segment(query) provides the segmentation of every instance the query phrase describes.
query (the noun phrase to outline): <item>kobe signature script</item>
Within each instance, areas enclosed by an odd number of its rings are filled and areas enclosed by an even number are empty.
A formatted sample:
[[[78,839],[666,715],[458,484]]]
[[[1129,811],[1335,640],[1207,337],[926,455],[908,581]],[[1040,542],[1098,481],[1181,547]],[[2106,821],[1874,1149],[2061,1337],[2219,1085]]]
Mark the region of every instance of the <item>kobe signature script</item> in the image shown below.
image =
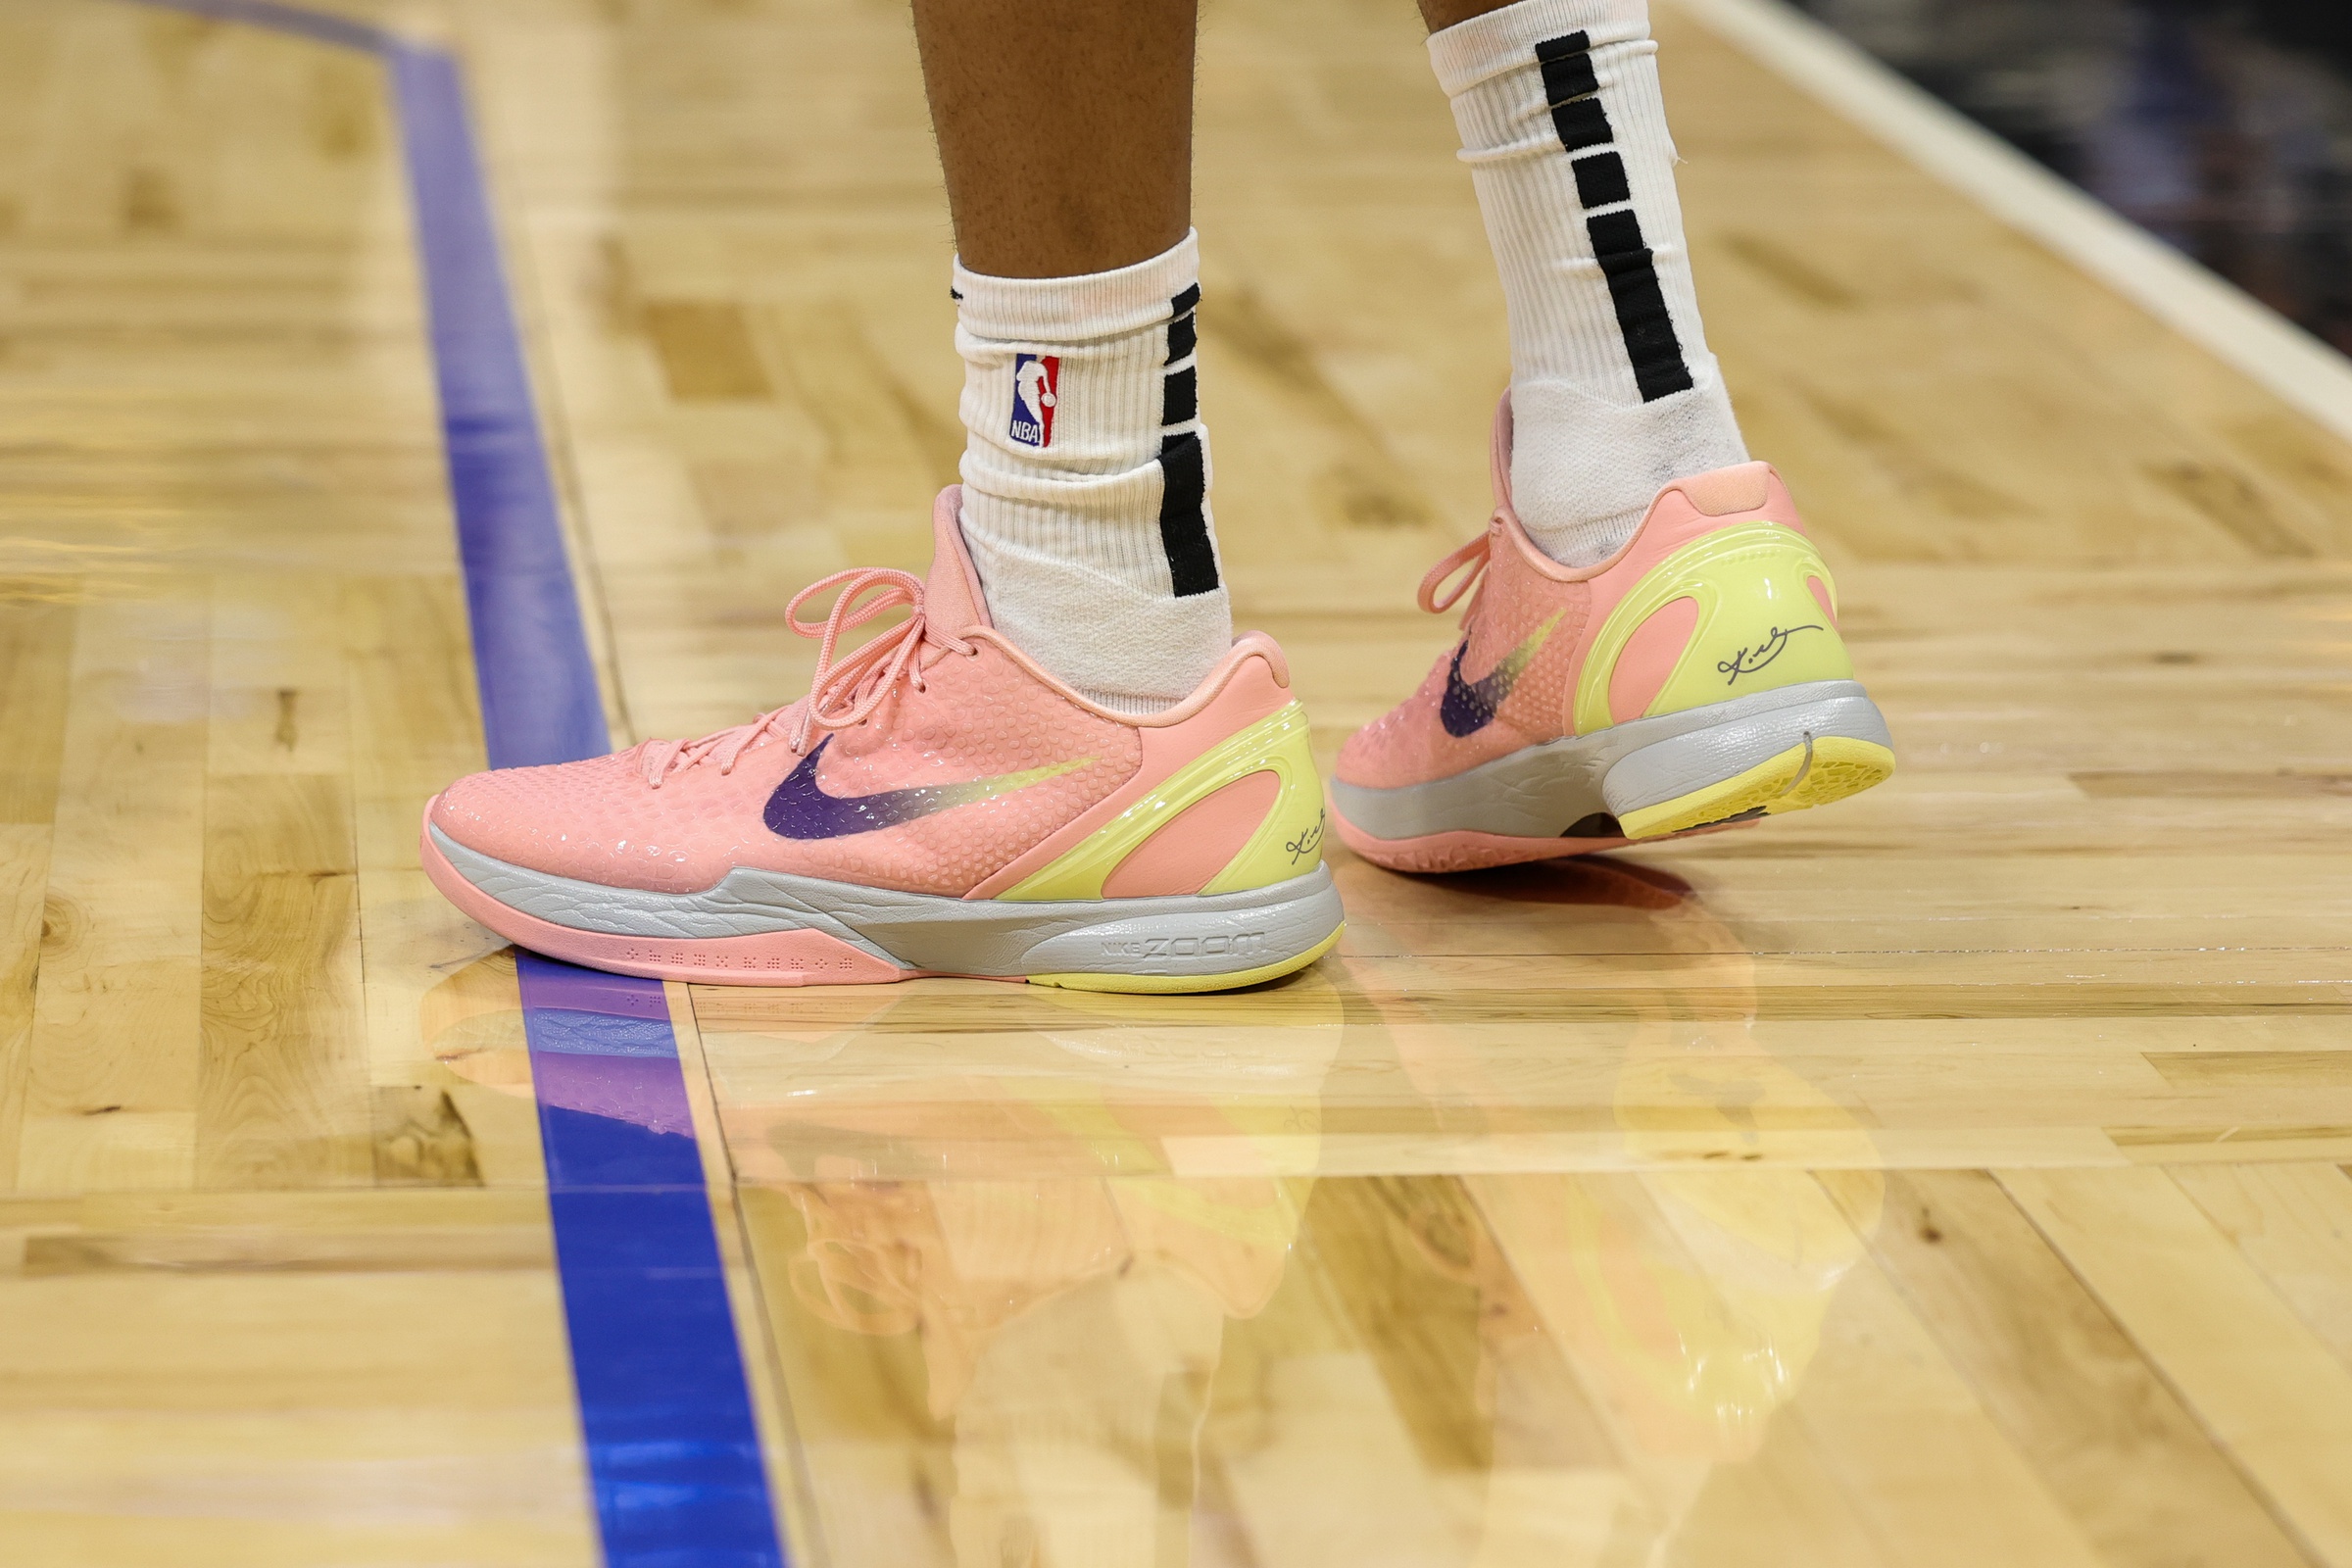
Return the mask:
[[[1756,672],[1773,662],[1787,647],[1789,639],[1798,632],[1825,629],[1817,623],[1787,628],[1771,627],[1767,638],[1752,649],[1742,647],[1729,659],[1718,662],[1717,669],[1727,675],[1727,685],[1734,683],[1742,675]]]
[[[1287,842],[1285,846],[1291,857],[1291,863],[1295,865],[1307,855],[1317,850],[1324,832],[1324,813],[1318,812],[1318,821],[1296,838]]]

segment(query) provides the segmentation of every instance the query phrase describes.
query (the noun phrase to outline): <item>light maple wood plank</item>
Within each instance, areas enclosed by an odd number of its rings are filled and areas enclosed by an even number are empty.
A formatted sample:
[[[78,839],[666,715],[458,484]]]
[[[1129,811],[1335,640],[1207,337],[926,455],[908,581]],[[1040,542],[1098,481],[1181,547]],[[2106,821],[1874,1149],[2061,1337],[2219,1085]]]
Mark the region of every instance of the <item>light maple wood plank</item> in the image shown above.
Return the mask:
[[[2203,1424],[2222,1442],[2284,1525],[2323,1563],[2352,1562],[2352,1494],[2341,1482],[2352,1470],[2352,1370],[2331,1356],[2246,1258],[2165,1172],[2153,1169],[2121,1172],[2003,1171],[2000,1182]]]
[[[2055,1501],[2027,1460],[2005,1439],[1881,1277],[1859,1274],[1825,1322],[1825,1349],[1815,1374],[1799,1394],[1793,1412],[1824,1449],[1842,1486],[1879,1540],[1900,1544],[1906,1561],[1959,1563],[1987,1560],[2086,1564],[2100,1560],[2094,1546]]]
[[[0,738],[5,740],[5,756],[0,756],[0,823],[47,825],[54,811],[69,685],[77,585],[70,579],[28,579],[0,581]]]
[[[875,1294],[895,1242],[884,1225],[836,1212],[823,1186],[781,1188],[762,1184],[743,1187],[739,1199],[767,1331],[808,1489],[808,1511],[797,1522],[797,1534],[821,1539],[829,1552],[944,1568],[956,1560],[942,1500],[955,1495],[953,1427],[930,1401],[925,1351],[903,1301]],[[911,1214],[922,1206],[918,1189],[899,1202],[864,1205],[877,1218],[888,1206]],[[831,1255],[819,1260],[809,1245],[818,1236],[831,1242]],[[857,1195],[845,1195],[844,1211],[857,1206]],[[827,1289],[828,1267],[841,1283]]]
[[[83,605],[80,610],[49,876],[50,910],[35,1004],[27,1088],[14,1184],[21,1191],[68,1191],[92,1187],[186,1186],[192,1179],[201,960],[201,824],[205,799],[207,612],[201,583],[190,583],[185,597]]]
[[[2352,1367],[2352,1174],[2340,1165],[2280,1163],[2266,1165],[2184,1165],[2172,1168],[2173,1178],[2256,1266],[2311,1331]]]
[[[2215,1562],[2290,1566],[2306,1560],[2230,1461],[1988,1174],[1982,1172],[1923,1172],[1884,1178],[1825,1175],[1823,1185],[1870,1243],[1873,1256],[1996,1422],[2109,1564],[2180,1567]]]
[[[46,826],[0,825],[0,1172],[13,1172],[29,1068],[29,1051],[45,918],[50,834]]]
[[[1772,1202],[1801,1177],[1747,1171],[1737,1176],[1684,1178],[1656,1191],[1625,1178],[1481,1174],[1465,1183],[1506,1267],[1605,1426],[1629,1484],[1610,1529],[1632,1561],[1679,1541],[1719,1539],[1724,1525],[1700,1505],[1715,1486],[1714,1508],[1757,1484],[1785,1488],[1791,1505],[1740,1516],[1739,1554],[1762,1561],[1819,1547],[1827,1560],[1869,1561],[1870,1498],[1854,1498],[1811,1429],[1774,1440],[1788,1423],[1781,1411],[1809,1376],[1834,1290],[1858,1250],[1842,1227],[1788,1220]],[[1739,1278],[1725,1277],[1726,1250],[1740,1254]],[[1906,1553],[1913,1545],[1899,1530],[1890,1539]]]
[[[1430,1357],[1432,1338],[1396,1343],[1381,1357],[1370,1352],[1360,1325],[1381,1323],[1385,1303],[1407,1292],[1435,1298],[1446,1283],[1427,1263],[1396,1250],[1389,1203],[1363,1190],[1333,1194],[1327,1184],[1291,1182],[1272,1189],[1298,1228],[1253,1227],[1252,1281],[1238,1294],[1239,1277],[1227,1274],[1226,1323],[1208,1388],[1200,1457],[1238,1544],[1259,1564],[1398,1563],[1447,1559],[1476,1548],[1488,1533],[1486,1518],[1460,1507],[1461,1490],[1446,1484],[1467,1457],[1445,1413],[1462,1403],[1460,1353],[1474,1348],[1473,1324],[1455,1316],[1453,1356]],[[1202,1198],[1239,1197],[1252,1185],[1247,1182],[1142,1185],[1173,1210],[1188,1184]],[[1543,1411],[1535,1419],[1573,1423],[1573,1413]],[[1504,1497],[1502,1523],[1511,1524],[1511,1499]],[[1330,1267],[1322,1243],[1332,1241]]]
[[[490,1561],[584,1568],[596,1558],[542,1200],[524,1194],[221,1195],[0,1200],[0,1525],[12,1561],[51,1568],[117,1562],[295,1565],[320,1562]]]
[[[347,775],[351,768],[347,706],[343,584],[333,577],[313,577],[271,571],[230,574],[215,580],[211,676],[212,704],[208,732],[208,770],[217,775],[302,773]]]
[[[459,957],[427,985],[406,977],[389,999],[411,1032],[396,1037],[401,1054],[372,1062],[376,1178],[385,1185],[546,1185],[524,1019],[513,955],[503,950],[481,958]],[[406,922],[399,926],[380,913],[370,917],[369,952],[375,962],[408,960],[420,968],[433,950],[422,938],[443,935],[450,913],[419,871],[398,876],[376,872],[379,881],[405,887],[409,898],[396,907]]]
[[[347,781],[334,773],[213,775],[205,826],[203,1044],[197,1102],[196,1180],[204,1186],[311,1187],[361,1184],[373,1179],[361,997],[359,906]]]
[[[367,1059],[376,1180],[395,1185],[545,1185],[518,993],[503,944],[454,910],[417,869],[416,843],[425,801],[450,779],[484,765],[465,610],[443,535],[419,550],[437,568],[429,574],[346,580],[338,602],[350,714],[351,781],[360,927],[364,935]]]
[[[1792,1543],[1808,1562],[1850,1568],[1870,1568],[1906,1560],[1899,1543],[1877,1535],[1849,1500],[1834,1468],[1826,1461],[1812,1433],[1797,1421],[1771,1424],[1753,1457],[1712,1468],[1670,1544],[1668,1561],[1692,1568],[1729,1568],[1749,1563],[1761,1568],[1788,1561]]]

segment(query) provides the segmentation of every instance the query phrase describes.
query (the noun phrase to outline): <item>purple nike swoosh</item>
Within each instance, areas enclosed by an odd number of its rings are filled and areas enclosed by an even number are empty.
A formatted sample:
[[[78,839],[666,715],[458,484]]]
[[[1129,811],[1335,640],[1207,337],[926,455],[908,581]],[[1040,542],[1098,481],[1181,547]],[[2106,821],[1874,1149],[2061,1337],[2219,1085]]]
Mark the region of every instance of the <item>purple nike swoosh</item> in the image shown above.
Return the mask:
[[[774,789],[762,812],[766,827],[783,838],[798,840],[827,839],[880,830],[957,807],[1003,795],[1079,769],[1095,760],[1090,758],[990,778],[883,791],[857,797],[838,797],[823,792],[816,779],[817,764],[831,740],[829,735]]]
[[[1489,723],[1561,618],[1564,611],[1545,621],[1510,652],[1486,676],[1468,683],[1461,676],[1461,662],[1468,646],[1467,635],[1452,657],[1440,708],[1440,720],[1446,732],[1456,738],[1465,738]]]

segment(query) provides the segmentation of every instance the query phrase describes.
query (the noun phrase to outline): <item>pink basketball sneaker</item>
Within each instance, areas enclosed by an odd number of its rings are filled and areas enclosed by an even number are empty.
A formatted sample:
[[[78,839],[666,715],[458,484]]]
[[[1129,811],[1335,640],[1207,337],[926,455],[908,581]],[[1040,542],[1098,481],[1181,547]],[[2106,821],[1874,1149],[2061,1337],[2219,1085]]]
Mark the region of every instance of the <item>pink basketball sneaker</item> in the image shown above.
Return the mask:
[[[1760,461],[1678,480],[1661,490],[1633,540],[1608,564],[1576,570],[1551,562],[1527,537],[1509,501],[1510,412],[1507,396],[1498,413],[1493,449],[1496,511],[1486,532],[1433,567],[1419,593],[1425,611],[1446,611],[1484,573],[1463,619],[1463,639],[1403,704],[1352,736],[1342,751],[1331,790],[1338,832],[1352,851],[1393,870],[1450,871],[1580,854],[1830,803],[1884,781],[1894,768],[1890,738],[1881,715],[1856,679],[1837,626],[1835,586],[1777,473]]]
[[[950,487],[935,506],[936,556],[928,581],[892,569],[836,573],[793,600],[793,629],[823,641],[809,698],[697,741],[655,741],[594,760],[484,772],[457,781],[426,808],[420,855],[430,878],[464,912],[520,946],[586,965],[654,977],[757,985],[878,982],[945,972],[1110,991],[1181,992],[1245,986],[1305,967],[1337,942],[1343,910],[1322,858],[1323,795],[1281,650],[1261,633],[1245,634],[1188,701],[1141,719],[1109,712],[1076,696],[993,628],[958,527],[958,489]],[[840,634],[901,604],[909,618],[836,662]],[[821,626],[799,620],[802,602],[837,585],[841,593]]]

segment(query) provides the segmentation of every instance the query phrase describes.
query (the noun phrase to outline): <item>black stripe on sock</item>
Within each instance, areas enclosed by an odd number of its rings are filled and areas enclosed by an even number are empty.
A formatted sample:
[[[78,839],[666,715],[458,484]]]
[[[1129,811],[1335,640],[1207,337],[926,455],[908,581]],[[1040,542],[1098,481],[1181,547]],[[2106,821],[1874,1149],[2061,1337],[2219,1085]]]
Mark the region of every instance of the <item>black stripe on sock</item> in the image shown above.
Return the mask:
[[[1694,386],[1666,304],[1652,252],[1644,245],[1636,214],[1626,211],[1590,216],[1587,225],[1595,258],[1607,281],[1631,366],[1643,401],[1652,401]],[[1554,127],[1566,153],[1609,145],[1615,139],[1596,88],[1590,60],[1590,34],[1581,31],[1539,43],[1534,51],[1542,68]],[[1630,184],[1622,158],[1612,150],[1571,161],[1581,205],[1588,210],[1631,201]]]
[[[960,292],[952,286],[950,290],[952,302],[962,303],[963,297]]]
[[[1596,259],[1608,283],[1625,344],[1642,400],[1650,402],[1693,386],[1663,294],[1652,252],[1643,244],[1637,216],[1630,211],[1590,217],[1587,225]]]
[[[1629,211],[1592,216],[1586,225],[1595,255],[1606,267],[1608,258],[1636,253],[1648,256],[1637,215]]]
[[[1631,197],[1629,180],[1624,163],[1615,151],[1608,151],[1572,162],[1580,203],[1587,211],[1629,201]]]
[[[1209,538],[1204,509],[1205,491],[1204,454],[1200,436],[1193,432],[1163,437],[1159,458],[1164,482],[1159,514],[1160,532],[1171,573],[1174,595],[1181,598],[1214,591],[1219,585],[1214,551]]]
[[[1553,106],[1550,112],[1555,130],[1564,149],[1572,154],[1586,148],[1605,145],[1613,142],[1613,135],[1601,99],[1595,95]]]
[[[1171,318],[1168,329],[1168,350],[1164,364],[1174,365],[1194,353],[1197,343],[1197,322],[1195,315],[1200,299],[1200,291],[1198,283],[1188,286],[1171,299]]]
[[[1541,62],[1541,68],[1546,93],[1546,104],[1555,106],[1574,99],[1598,93],[1599,87],[1590,54],[1578,53]]]
[[[1197,317],[1188,312],[1179,315],[1170,321],[1167,334],[1168,344],[1165,364],[1174,364],[1194,354],[1197,342]]]
[[[1186,423],[1197,417],[1198,408],[1197,369],[1189,367],[1180,370],[1169,372],[1163,379],[1162,426]]]

